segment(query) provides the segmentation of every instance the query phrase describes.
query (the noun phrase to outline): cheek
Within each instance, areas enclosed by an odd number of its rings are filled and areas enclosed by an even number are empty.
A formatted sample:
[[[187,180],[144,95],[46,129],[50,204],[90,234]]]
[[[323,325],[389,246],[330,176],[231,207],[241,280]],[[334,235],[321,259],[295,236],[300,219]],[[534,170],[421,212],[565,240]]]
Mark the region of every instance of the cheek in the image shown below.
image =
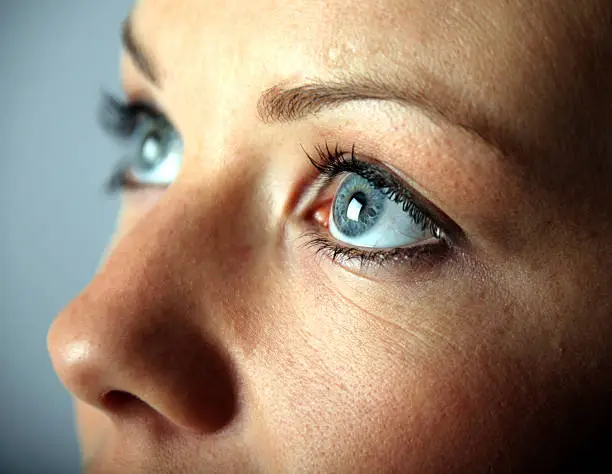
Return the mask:
[[[356,293],[374,295],[371,285],[360,289],[354,283],[350,292],[344,283],[327,284],[319,268],[305,264],[296,267],[310,270],[293,276],[284,291],[260,301],[275,322],[275,331],[267,334],[249,361],[250,376],[261,404],[262,431],[256,437],[269,440],[269,457],[282,460],[286,471],[323,472],[380,472],[380,466],[386,466],[386,472],[447,472],[450,464],[458,472],[479,472],[483,465],[491,465],[501,460],[509,465],[520,463],[515,454],[536,445],[537,423],[545,391],[530,387],[523,369],[532,370],[531,356],[519,346],[509,345],[497,326],[506,327],[501,301],[475,300],[468,286],[441,305],[421,298],[421,304],[406,302],[406,298],[371,298],[368,305],[364,296],[356,306]],[[278,306],[270,307],[269,301],[278,301]]]
[[[322,472],[380,472],[380,466],[386,466],[385,472],[445,472],[449,465],[468,469],[492,457],[503,436],[496,419],[502,415],[495,412],[503,405],[491,383],[473,376],[482,370],[475,364],[468,370],[465,363],[432,359],[420,365],[401,364],[384,343],[332,339],[325,343],[314,337],[308,342],[294,338],[285,338],[286,345],[291,348],[291,355],[260,373],[261,379],[271,381],[258,389],[262,400],[274,400],[273,406],[266,407],[265,419],[268,427],[274,427],[274,457],[284,459],[289,471]]]
[[[275,320],[274,328],[250,355],[246,365],[260,409],[254,417],[262,422],[252,439],[266,440],[267,457],[279,460],[285,472],[380,472],[380,466],[386,466],[386,472],[445,472],[449,464],[467,469],[493,458],[495,449],[505,435],[498,422],[506,415],[499,412],[511,390],[489,379],[490,371],[476,358],[434,346],[416,355],[410,348],[422,334],[393,332],[381,324],[374,315],[357,313],[318,285],[309,285],[305,275],[301,287],[288,285],[284,293],[266,299],[279,301],[278,306],[269,309]]]

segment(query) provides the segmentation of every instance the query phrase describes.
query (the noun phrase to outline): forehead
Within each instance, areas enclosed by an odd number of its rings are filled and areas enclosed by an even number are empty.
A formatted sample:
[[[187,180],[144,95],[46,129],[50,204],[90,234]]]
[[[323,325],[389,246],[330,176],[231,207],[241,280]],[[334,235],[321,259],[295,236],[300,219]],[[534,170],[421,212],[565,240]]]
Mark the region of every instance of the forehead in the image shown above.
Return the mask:
[[[550,0],[385,0],[355,2],[351,0],[182,0],[142,0],[133,15],[134,30],[155,60],[160,77],[176,103],[189,99],[185,106],[191,106],[194,98],[216,97],[208,107],[227,103],[225,95],[232,91],[232,109],[244,107],[252,110],[255,95],[279,83],[299,83],[310,78],[333,79],[338,76],[365,75],[398,79],[436,102],[439,109],[448,106],[447,116],[470,116],[469,128],[491,130],[503,149],[520,150],[538,155],[558,141],[565,122],[573,120],[578,102],[584,110],[606,103],[600,93],[610,94],[611,87],[592,87],[610,74],[602,72],[601,57],[609,57],[611,35],[606,20],[612,13],[612,3],[607,0],[568,1]]]
[[[342,0],[226,0],[185,0],[181,2],[166,0],[146,0],[140,2],[136,12],[147,30],[147,42],[156,43],[155,51],[170,50],[176,54],[176,47],[204,55],[221,52],[230,54],[226,60],[242,54],[241,59],[283,59],[309,57],[310,63],[298,63],[303,68],[332,70],[363,67],[410,68],[415,63],[427,69],[444,68],[448,76],[463,64],[469,64],[470,69],[486,69],[493,72],[512,61],[526,62],[525,54],[533,59],[543,53],[554,54],[555,45],[563,43],[566,47],[581,36],[592,36],[598,14],[598,0],[580,3],[579,9],[570,2],[538,0],[387,0],[366,1]]]

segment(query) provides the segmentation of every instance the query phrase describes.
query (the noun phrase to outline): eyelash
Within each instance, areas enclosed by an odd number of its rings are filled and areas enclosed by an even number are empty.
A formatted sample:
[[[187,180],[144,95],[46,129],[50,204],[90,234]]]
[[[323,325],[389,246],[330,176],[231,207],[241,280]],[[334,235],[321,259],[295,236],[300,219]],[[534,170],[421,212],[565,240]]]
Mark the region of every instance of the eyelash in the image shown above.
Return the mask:
[[[448,236],[451,233],[444,230],[444,225],[438,223],[436,218],[415,202],[414,193],[390,172],[375,164],[361,160],[356,157],[354,144],[349,152],[342,150],[338,145],[332,150],[327,143],[323,146],[319,145],[315,146],[316,158],[312,156],[304,150],[305,154],[319,173],[319,193],[327,188],[337,177],[346,173],[353,173],[362,177],[391,200],[402,205],[403,209],[424,231],[428,231],[439,240],[435,243],[388,249],[369,249],[339,245],[337,241],[327,234],[317,230],[306,232],[303,236],[307,238],[306,246],[315,249],[317,254],[326,254],[335,262],[344,263],[356,261],[362,269],[374,265],[380,266],[389,262],[403,263],[413,266],[420,264],[433,264],[450,250],[452,244]]]
[[[354,145],[349,152],[343,150],[337,145],[332,150],[327,143],[323,146],[319,145],[315,146],[316,157],[312,157],[302,146],[304,153],[319,173],[318,184],[319,191],[326,190],[338,176],[348,173],[354,173],[365,179],[374,187],[381,191],[391,200],[401,205],[414,221],[438,239],[436,243],[399,248],[383,249],[371,249],[343,246],[327,234],[318,230],[307,232],[303,235],[307,240],[305,246],[314,249],[316,254],[327,254],[334,262],[343,263],[357,261],[361,267],[380,266],[389,262],[407,264],[411,266],[433,264],[439,261],[453,246],[443,225],[420,205],[415,202],[414,193],[393,174],[380,166],[357,158]],[[139,101],[127,103],[109,94],[103,94],[99,118],[100,125],[107,132],[118,139],[129,139],[143,119],[167,120],[164,115],[149,104]],[[121,189],[139,186],[126,179],[126,173],[132,163],[128,160],[120,160],[115,166],[106,183],[106,193],[115,194]]]

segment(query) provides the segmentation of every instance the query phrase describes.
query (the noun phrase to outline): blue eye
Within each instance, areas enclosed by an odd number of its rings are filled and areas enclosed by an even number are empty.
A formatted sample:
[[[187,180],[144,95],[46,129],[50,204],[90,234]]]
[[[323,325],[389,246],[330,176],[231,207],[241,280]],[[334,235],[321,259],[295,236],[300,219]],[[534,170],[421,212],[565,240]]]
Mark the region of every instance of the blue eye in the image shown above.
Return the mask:
[[[183,158],[183,142],[181,136],[164,114],[149,104],[139,101],[127,103],[104,93],[99,118],[102,128],[127,143],[128,154],[118,162],[107,183],[107,191],[112,193],[121,188],[131,186],[168,186],[175,180],[180,170]]]
[[[329,232],[333,238],[347,245],[368,248],[388,249],[420,244],[427,240],[439,238],[428,227],[418,222],[413,213],[407,211],[402,203],[390,198],[384,189],[377,188],[369,181],[356,173],[350,173],[341,182],[335,194],[331,207],[331,213],[329,221]]]
[[[162,116],[156,117],[146,117],[136,126],[131,136],[131,150],[127,165],[124,169],[126,180],[132,183],[146,185],[169,185],[174,181],[180,169],[183,156],[183,143],[181,137],[171,124]]]

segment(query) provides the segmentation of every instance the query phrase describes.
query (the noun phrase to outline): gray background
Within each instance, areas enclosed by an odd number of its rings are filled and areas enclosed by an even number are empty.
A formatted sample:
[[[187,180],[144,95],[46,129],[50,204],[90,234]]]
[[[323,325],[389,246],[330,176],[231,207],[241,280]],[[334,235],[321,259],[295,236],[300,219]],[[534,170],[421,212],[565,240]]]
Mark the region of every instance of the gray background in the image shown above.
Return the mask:
[[[118,204],[117,199],[106,197],[101,188],[107,174],[120,154],[120,148],[97,127],[95,116],[101,87],[118,93],[119,24],[131,8],[132,0],[85,1],[81,0],[0,0],[0,378],[0,473],[78,473],[79,458],[70,397],[55,375],[46,351],[46,332],[55,315],[92,277],[105,244],[111,233]]]

